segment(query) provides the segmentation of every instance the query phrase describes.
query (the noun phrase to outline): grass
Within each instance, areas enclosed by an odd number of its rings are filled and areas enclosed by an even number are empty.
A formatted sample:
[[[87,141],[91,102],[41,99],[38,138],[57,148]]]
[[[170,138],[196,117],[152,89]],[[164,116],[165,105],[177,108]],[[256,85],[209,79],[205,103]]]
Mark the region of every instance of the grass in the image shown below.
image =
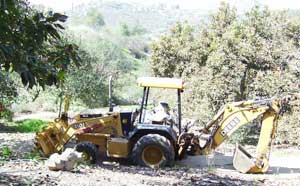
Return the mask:
[[[9,147],[5,146],[1,148],[0,151],[1,155],[4,157],[10,157],[12,154],[12,152]]]
[[[46,126],[47,123],[44,121],[37,119],[27,119],[22,121],[16,122],[16,124],[15,128],[17,132],[26,133],[33,132],[37,132],[41,131],[44,126]]]
[[[27,154],[26,152],[22,158],[34,160],[37,160],[41,158],[40,154],[37,152],[28,152]]]
[[[47,124],[47,122],[42,120],[36,119],[25,119],[25,120],[14,122],[8,122],[5,124],[1,124],[0,122],[0,131],[5,132],[16,132],[25,133],[38,132],[42,130]]]
[[[1,147],[0,150],[0,160],[6,160],[12,157],[13,155],[13,153],[9,147],[5,146],[3,147]]]
[[[11,158],[16,156],[16,154],[7,146],[5,146],[0,148],[0,162],[3,162],[8,160],[11,159]],[[39,160],[41,157],[39,153],[37,152],[25,152],[27,153],[23,153],[19,158],[21,158],[33,160]]]

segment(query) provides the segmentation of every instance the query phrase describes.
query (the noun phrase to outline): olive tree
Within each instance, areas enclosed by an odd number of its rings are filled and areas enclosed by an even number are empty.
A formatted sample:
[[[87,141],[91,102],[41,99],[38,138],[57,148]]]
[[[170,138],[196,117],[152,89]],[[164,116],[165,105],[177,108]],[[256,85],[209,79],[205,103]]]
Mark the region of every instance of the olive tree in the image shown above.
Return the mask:
[[[298,22],[289,18],[285,12],[272,12],[268,8],[264,7],[255,6],[243,16],[238,16],[235,9],[224,3],[222,3],[218,11],[210,17],[206,24],[201,25],[199,29],[184,29],[189,27],[186,23],[182,24],[178,24],[172,29],[170,34],[161,37],[159,41],[155,42],[152,47],[153,51],[151,62],[153,73],[158,76],[181,77],[186,80],[187,84],[184,109],[187,114],[193,115],[203,123],[208,122],[221,106],[228,102],[282,95],[300,90],[299,71],[299,44],[300,28]],[[295,120],[294,125],[300,122]]]

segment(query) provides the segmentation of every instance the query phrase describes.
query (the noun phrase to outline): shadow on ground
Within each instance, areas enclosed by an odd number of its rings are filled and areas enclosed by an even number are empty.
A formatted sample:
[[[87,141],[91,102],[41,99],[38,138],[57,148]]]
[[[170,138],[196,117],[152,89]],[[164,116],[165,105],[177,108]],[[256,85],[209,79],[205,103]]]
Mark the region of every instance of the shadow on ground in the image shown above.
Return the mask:
[[[31,185],[32,183],[28,180],[22,177],[8,174],[2,173],[0,173],[0,185],[9,185],[16,186]]]
[[[281,167],[273,166],[275,167],[270,167],[268,171],[265,173],[266,175],[279,174],[295,174],[300,173],[300,168],[293,168],[285,167]],[[233,166],[234,165],[228,165],[224,166],[216,166],[216,168],[221,168],[221,169],[237,171]]]
[[[211,173],[209,174],[198,175],[196,176],[191,176],[189,182],[191,185],[210,186],[219,186],[221,185],[232,186],[238,185],[236,186],[244,185],[242,186],[258,185],[259,182],[257,181],[252,181],[235,178],[227,176],[221,176]],[[186,184],[185,182],[184,184]]]
[[[210,155],[206,156],[204,155],[188,156],[184,159],[179,161],[176,161],[176,164],[180,166],[186,166],[196,168],[201,168],[213,166],[221,166],[232,165],[233,157],[229,155],[225,155],[221,153],[217,152],[215,152],[214,155]]]
[[[294,168],[284,167],[280,167],[274,166],[276,167],[270,167],[267,173],[268,174],[289,174],[300,173],[300,168]]]
[[[6,124],[2,123],[0,123],[0,132],[12,133],[17,132],[17,130],[15,126],[10,126]]]
[[[41,175],[37,178],[32,180],[24,177],[23,176],[15,175],[7,173],[3,172],[5,173],[0,173],[0,185],[6,186],[8,185],[13,186],[17,186],[40,185],[44,185],[51,186],[58,185],[56,180],[52,178],[48,175],[45,176]]]
[[[196,168],[211,168],[211,167],[231,170],[235,170],[236,171],[232,164],[233,160],[233,156],[225,155],[221,153],[216,152],[213,157],[205,156],[190,156],[183,160],[177,162],[178,165]],[[277,166],[272,166],[272,162],[270,162],[271,166],[266,174],[287,174],[300,173],[300,167],[291,167],[285,166],[285,162],[279,162],[283,160],[279,159],[277,161],[275,157],[276,165]],[[274,161],[274,157],[273,160],[271,161]],[[277,165],[280,164],[280,166]]]
[[[259,181],[254,181],[236,178],[229,176],[221,176],[214,173],[209,173],[204,169],[199,169],[183,167],[177,167],[158,169],[153,169],[144,167],[136,166],[121,165],[113,164],[100,164],[95,166],[95,168],[99,167],[116,172],[134,174],[138,174],[147,176],[152,177],[166,177],[173,178],[179,181],[172,184],[179,186],[185,185],[214,186],[226,185],[224,186],[237,186],[241,185],[246,186],[258,185]],[[145,180],[144,184],[149,185],[168,185],[171,183],[166,183],[162,181],[152,181],[154,180],[149,181]]]

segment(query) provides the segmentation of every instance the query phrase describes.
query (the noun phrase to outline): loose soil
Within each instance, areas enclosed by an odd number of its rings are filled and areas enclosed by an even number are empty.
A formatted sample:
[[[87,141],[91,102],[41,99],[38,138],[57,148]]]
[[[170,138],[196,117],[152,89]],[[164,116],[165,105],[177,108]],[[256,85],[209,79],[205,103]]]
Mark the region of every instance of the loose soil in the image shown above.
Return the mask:
[[[121,185],[182,185],[296,185],[300,185],[300,164],[299,160],[300,149],[290,148],[285,149],[281,148],[277,148],[272,151],[271,160],[271,167],[269,172],[263,175],[247,174],[238,173],[232,166],[230,160],[230,155],[233,146],[228,144],[221,147],[214,157],[211,156],[207,158],[208,162],[198,162],[198,160],[204,161],[203,157],[190,157],[182,163],[178,163],[174,167],[155,170],[147,168],[129,165],[124,161],[106,161],[97,165],[93,165],[79,164],[72,172],[58,171],[49,171],[45,165],[43,160],[27,160],[23,155],[29,152],[33,146],[33,139],[35,134],[31,133],[21,134],[23,133],[0,133],[0,147],[6,146],[10,147],[15,154],[15,158],[8,161],[4,161],[0,162],[0,185]]]
[[[30,153],[34,144],[33,140],[35,135],[34,133],[16,133],[10,130],[9,126],[0,125],[0,147],[8,146],[14,154],[11,160],[4,161],[0,161],[0,185],[70,185],[114,185],[118,186],[133,185],[170,185],[174,186],[189,185],[274,185],[293,185],[297,186],[300,185],[300,149],[295,147],[277,147],[272,150],[270,161],[271,166],[267,174],[242,174],[236,171],[232,165],[232,158],[234,145],[228,144],[223,144],[213,156],[203,157],[199,156],[189,157],[181,162],[177,162],[174,167],[155,170],[137,166],[130,165],[126,160],[120,161],[111,160],[102,162],[97,165],[79,164],[72,172],[60,171],[49,171],[44,164],[44,160],[37,160],[27,159],[26,154]],[[57,116],[52,113],[37,113],[33,115],[16,114],[15,120],[22,120],[30,118],[42,118],[50,121]],[[251,152],[255,151],[255,147],[251,146],[245,148]]]

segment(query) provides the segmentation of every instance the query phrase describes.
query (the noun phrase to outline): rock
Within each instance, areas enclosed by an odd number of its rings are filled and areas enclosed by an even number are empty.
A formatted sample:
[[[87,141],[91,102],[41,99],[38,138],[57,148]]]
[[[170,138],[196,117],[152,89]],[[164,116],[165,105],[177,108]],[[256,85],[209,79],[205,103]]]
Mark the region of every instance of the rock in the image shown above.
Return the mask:
[[[49,169],[52,170],[60,170],[58,169],[57,168],[57,161],[59,158],[59,154],[57,153],[55,153],[51,155],[47,161],[46,159],[45,165],[48,166]]]
[[[76,164],[77,163],[81,161],[82,161],[82,153],[78,152],[73,149],[69,148],[67,148],[61,155],[57,153],[51,155],[49,159],[46,161],[45,165],[48,166],[49,170],[56,171],[61,170],[65,171],[69,171],[73,170]]]

